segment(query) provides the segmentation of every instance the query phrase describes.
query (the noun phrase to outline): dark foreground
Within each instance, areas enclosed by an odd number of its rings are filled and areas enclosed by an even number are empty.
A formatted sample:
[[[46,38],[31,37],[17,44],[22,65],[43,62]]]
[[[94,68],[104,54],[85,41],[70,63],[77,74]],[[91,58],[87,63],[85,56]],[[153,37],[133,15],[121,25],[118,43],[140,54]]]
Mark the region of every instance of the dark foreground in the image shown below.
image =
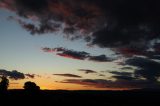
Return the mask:
[[[148,105],[153,106],[160,106],[160,91],[150,90],[145,90],[125,91],[65,91],[61,90],[51,91],[43,90],[45,91],[31,92],[27,92],[23,90],[11,90],[4,94],[0,94],[0,106],[4,105],[19,106],[33,106],[31,105],[40,106],[61,106],[59,105],[68,106],[76,106],[81,105],[79,106],[85,105],[90,106],[88,105],[107,106],[144,106]]]

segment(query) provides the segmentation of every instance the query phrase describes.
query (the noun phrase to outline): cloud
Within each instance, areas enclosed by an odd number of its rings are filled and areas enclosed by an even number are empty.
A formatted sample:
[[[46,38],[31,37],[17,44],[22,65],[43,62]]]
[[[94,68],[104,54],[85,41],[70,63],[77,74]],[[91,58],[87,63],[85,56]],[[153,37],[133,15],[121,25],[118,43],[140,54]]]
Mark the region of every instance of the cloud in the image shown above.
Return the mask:
[[[25,79],[25,75],[22,73],[15,70],[11,71],[3,70],[1,68],[0,73],[0,75],[5,76],[7,76],[11,79],[16,80]]]
[[[98,62],[110,62],[114,60],[108,57],[105,56],[107,55],[100,55],[98,56],[90,56],[89,55],[88,60]]]
[[[87,69],[81,69],[77,70],[83,72],[87,74],[92,73],[98,73],[96,71]]]
[[[55,51],[56,55],[63,57],[75,59],[83,60],[87,58],[89,54],[90,53],[87,53],[83,51],[82,52],[78,51],[70,50],[60,47],[61,48],[43,48],[41,49],[45,52],[51,52],[52,53],[53,52],[54,53]]]
[[[37,33],[40,34],[51,32],[54,32],[55,30],[56,29],[60,29],[64,31],[62,32],[69,33],[78,32],[89,33],[93,30],[95,30],[101,25],[98,25],[99,22],[103,24],[102,20],[104,20],[104,17],[102,12],[101,12],[99,7],[94,3],[89,3],[88,1],[82,0],[63,0],[59,1],[55,0],[33,0],[35,1],[29,0],[11,0],[13,1],[7,0],[2,0],[4,1],[0,1],[0,8],[2,8],[14,11],[16,14],[27,19],[32,19],[32,17],[37,17],[37,21],[40,23],[38,27],[34,24],[30,24],[24,23],[24,28],[31,32],[33,34]],[[33,27],[28,28],[28,24],[30,27],[30,25]],[[96,24],[92,26],[89,26],[93,24]],[[90,4],[90,6],[87,5]]]
[[[33,34],[41,34],[59,32],[63,32],[64,37],[71,39],[71,40],[81,38],[85,40],[89,45],[97,45],[104,48],[114,48],[114,51],[123,55],[127,56],[140,55],[144,55],[148,57],[147,51],[152,48],[154,50],[151,57],[160,59],[156,56],[160,51],[160,43],[156,41],[160,40],[160,30],[159,32],[160,24],[159,16],[158,16],[160,8],[159,6],[160,2],[158,1],[153,1],[147,2],[144,0],[139,1],[137,0],[131,0],[130,2],[127,0],[112,1],[110,0],[94,0],[90,1],[86,0],[37,0],[31,1],[33,0],[0,0],[0,7],[11,11],[16,13],[18,16],[16,17],[15,18],[21,26]],[[65,57],[69,55],[58,54]],[[32,20],[31,22],[27,20]]]
[[[123,67],[119,69],[123,70],[133,70],[133,68],[131,67]]]
[[[139,79],[134,77],[134,73],[132,72],[122,72],[114,71],[110,71],[112,72],[108,72],[114,75],[110,78],[113,78],[117,80],[118,81],[124,81],[122,80],[128,81],[141,80]]]
[[[131,1],[125,0],[114,1],[108,0],[91,0],[93,1],[85,0],[27,0],[0,0],[0,7],[11,11],[17,14],[21,21],[18,21],[22,27],[29,31],[33,34],[53,33],[58,31],[63,33],[66,38],[75,39],[82,38],[91,45],[98,45],[99,47],[110,48],[116,48],[116,50],[122,54],[132,55],[135,54],[143,54],[143,52],[147,51],[150,47],[155,49],[155,51],[159,51],[159,45],[158,48],[156,42],[151,45],[151,41],[160,39],[160,30],[159,32],[160,24],[159,16],[158,16],[160,8],[159,6],[160,2],[156,1],[134,0],[129,0]],[[30,24],[28,20],[33,20]],[[25,17],[26,21],[24,19]]]
[[[17,16],[11,18],[18,22],[21,26],[32,34],[41,34],[59,32],[66,38],[71,40],[78,39],[84,39],[90,46],[96,45],[103,48],[112,48],[113,51],[117,53],[127,57],[131,57],[134,55],[142,55],[151,58],[160,60],[159,52],[160,54],[160,41],[159,43],[160,37],[160,30],[159,32],[160,24],[159,16],[158,16],[160,8],[159,6],[160,2],[158,1],[153,1],[147,2],[144,0],[139,1],[137,0],[132,0],[129,2],[126,0],[113,1],[109,0],[103,1],[105,0],[94,0],[90,1],[86,0],[35,0],[34,1],[30,0],[0,0],[0,8],[6,9],[13,12],[17,14]],[[88,58],[95,61],[99,61],[99,58],[105,57],[103,61],[111,60],[102,55],[98,56],[95,56]],[[62,54],[57,54],[65,57],[70,57],[70,55]],[[153,49],[152,52],[149,52],[150,49]]]
[[[108,72],[115,75],[126,76],[131,76],[133,74],[130,72],[122,72],[114,71],[110,71],[112,72]]]
[[[92,34],[93,38],[91,42],[92,45],[98,45],[101,47],[113,47],[117,48],[121,47],[129,49],[135,48],[139,50],[143,50],[145,51],[148,49],[149,43],[151,40],[160,38],[158,30],[160,26],[157,24],[160,22],[157,16],[159,7],[158,8],[159,1],[155,1],[147,2],[144,0],[140,1],[136,0],[126,1],[128,0],[113,1],[107,0],[105,3],[103,0],[104,6],[105,4],[104,10],[106,14],[106,17],[109,17],[107,21],[107,26],[102,29],[101,29],[96,32]],[[138,53],[137,50],[135,51],[131,51],[137,53]],[[150,11],[148,12],[146,14],[146,11]]]
[[[8,9],[8,10],[12,11],[16,11],[15,7],[10,5],[16,4],[15,3],[15,1],[5,0],[1,0],[0,3],[0,8]]]
[[[110,78],[112,80],[104,79],[67,79],[60,82],[61,83],[68,83],[81,85],[89,87],[102,88],[123,89],[141,89],[145,88],[150,89],[158,89],[160,88],[160,84],[159,79],[158,81],[160,75],[159,72],[159,63],[155,62],[152,61],[154,60],[150,60],[145,58],[142,59],[139,57],[131,59],[130,59],[126,61],[127,63],[125,64],[138,67],[137,69],[133,70],[133,67],[131,72],[127,72],[113,71],[107,72],[113,74]],[[129,68],[130,70],[130,67],[127,66],[126,68],[128,69]],[[84,70],[82,69],[82,71],[86,71]],[[151,69],[153,70],[150,70]]]
[[[82,85],[87,86],[94,86],[98,88],[105,88],[106,86],[106,82],[108,82],[108,81],[101,79],[95,79],[97,80],[89,79],[68,79],[61,82],[62,83],[70,83]]]
[[[57,48],[50,48],[46,47],[41,49],[45,52],[52,53],[56,53],[56,55],[67,58],[75,59],[82,60],[87,60],[97,62],[110,62],[114,60],[104,55],[94,56],[91,55],[91,54],[84,51],[77,51],[66,49],[61,47]]]
[[[53,75],[66,77],[72,77],[77,78],[81,78],[81,76],[73,74],[53,74]]]
[[[126,79],[124,80],[120,80],[118,77],[118,80],[114,81],[102,79],[69,79],[59,82],[61,83],[65,83],[76,84],[90,87],[101,88],[109,88],[116,89],[114,88],[119,89],[135,89],[150,88],[160,88],[159,83],[154,82],[154,83],[144,80],[130,80]]]
[[[125,48],[116,48],[114,51],[119,54],[122,54],[127,57],[130,57],[134,55],[145,55],[144,51],[141,49],[140,51],[140,49],[125,47],[127,48],[123,47]]]
[[[132,81],[136,80],[136,78],[129,76],[121,76],[123,75],[119,76],[118,75],[116,76],[112,76],[112,78],[114,78],[118,81],[129,81],[127,82]]]
[[[159,56],[160,51],[158,51],[158,46],[155,45],[158,45],[154,42],[151,42],[154,44],[150,45],[149,42],[145,45],[147,45],[150,47],[143,49],[145,48],[134,48],[130,47],[122,48],[111,49],[116,53],[114,54],[121,55],[122,55],[127,58],[131,58],[135,56],[143,56],[151,59],[155,59],[159,60],[160,58],[160,54]]]
[[[140,77],[141,79],[141,77],[147,79],[145,80],[154,81],[158,81],[158,79],[160,76],[160,63],[150,59],[146,58],[138,57],[133,57],[135,58],[128,59],[126,62],[127,65],[129,65],[137,67],[137,69],[135,71],[135,75],[136,77]]]
[[[34,74],[25,74],[21,72],[16,71],[18,70],[9,71],[2,69],[0,69],[0,76],[4,76],[9,77],[9,79],[15,80],[19,80],[27,78],[31,78],[34,79],[36,75],[37,76],[39,75]]]
[[[26,74],[24,75],[30,78],[34,79],[36,75],[34,74]]]

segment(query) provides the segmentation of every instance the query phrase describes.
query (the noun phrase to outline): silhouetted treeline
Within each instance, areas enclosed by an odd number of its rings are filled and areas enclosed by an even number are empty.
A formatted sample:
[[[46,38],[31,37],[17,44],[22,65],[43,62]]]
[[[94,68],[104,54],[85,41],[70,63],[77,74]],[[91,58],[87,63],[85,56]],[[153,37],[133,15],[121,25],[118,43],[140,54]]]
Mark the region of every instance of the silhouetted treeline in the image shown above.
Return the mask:
[[[67,105],[71,106],[71,105],[75,106],[79,105],[83,106],[84,105],[90,106],[88,105],[107,106],[137,106],[142,105],[140,106],[146,105],[155,106],[159,106],[160,102],[159,98],[160,96],[160,91],[148,90],[143,90],[123,91],[67,91],[59,90],[54,91],[44,90],[40,90],[38,93],[32,92],[29,93],[24,90],[9,90],[7,95],[3,98],[1,99],[1,95],[0,98],[1,101],[3,99],[13,102],[6,102],[9,104],[11,103],[17,105],[15,104],[20,104],[19,102],[15,102],[13,101],[18,101],[23,102],[27,105],[36,104],[36,106],[40,105],[45,106],[54,106]]]
[[[0,94],[6,93],[9,85],[9,79],[8,81],[7,77],[3,76],[1,77],[0,78],[1,78],[0,87]]]
[[[33,82],[27,81],[29,82],[24,83],[24,90],[7,90],[9,84],[9,80],[5,77],[0,78],[2,79],[0,83],[0,91],[1,89],[0,96],[0,106],[6,106],[10,105],[21,106],[25,105],[32,106],[32,105],[39,106],[59,106],[63,105],[76,106],[78,105],[83,106],[95,105],[100,106],[146,106],[159,106],[160,104],[160,99],[159,101],[160,94],[160,90],[150,89],[133,90],[127,91],[83,91],[76,91],[56,90],[40,90],[40,87],[38,86]]]

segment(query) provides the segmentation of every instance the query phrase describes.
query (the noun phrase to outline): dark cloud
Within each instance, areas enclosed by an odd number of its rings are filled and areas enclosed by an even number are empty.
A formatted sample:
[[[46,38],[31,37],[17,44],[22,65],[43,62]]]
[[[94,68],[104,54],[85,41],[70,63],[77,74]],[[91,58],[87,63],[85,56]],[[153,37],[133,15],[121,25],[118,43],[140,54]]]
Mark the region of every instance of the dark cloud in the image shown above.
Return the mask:
[[[132,76],[135,74],[132,72],[120,72],[116,71],[112,71],[108,73],[114,74],[113,75],[112,78],[113,78],[120,81],[120,80],[131,81],[136,80],[140,80]]]
[[[69,50],[61,47],[59,48],[43,48],[41,49],[45,52],[53,52],[54,53],[55,51],[56,55],[68,58],[76,59],[83,60],[87,58],[89,54],[90,53],[83,52],[85,51],[79,52],[80,51]]]
[[[159,31],[158,30],[160,26],[159,25],[160,20],[159,19],[157,15],[159,12],[159,6],[158,6],[160,3],[159,1],[147,1],[147,2],[144,0],[139,1],[137,0],[130,0],[132,1],[123,0],[115,1],[107,0],[105,3],[103,0],[104,5],[106,5],[105,9],[106,17],[110,17],[109,18],[107,21],[107,27],[104,28],[98,31],[93,34],[93,40],[90,42],[93,44],[99,45],[101,47],[123,47],[141,49],[143,48],[144,50],[147,49],[148,44],[150,40],[156,39],[160,37],[159,35]]]
[[[86,52],[82,52],[70,51],[65,51],[62,53],[57,53],[57,55],[62,57],[75,59],[82,60],[84,60],[86,58],[87,54]]]
[[[112,74],[113,74],[110,78],[113,80],[101,79],[67,79],[63,81],[60,82],[63,83],[68,83],[77,84],[85,86],[92,87],[90,86],[97,88],[104,88],[121,89],[137,89],[148,88],[146,89],[155,88],[153,89],[158,88],[159,90],[160,86],[160,81],[159,83],[158,79],[160,75],[159,74],[159,63],[155,62],[153,64],[153,60],[151,60],[144,58],[143,59],[138,57],[136,58],[130,59],[126,61],[126,64],[138,67],[136,70],[131,69],[133,70],[131,72],[127,72],[113,71],[108,72]],[[128,66],[125,68],[127,68]],[[152,69],[151,67],[152,65]],[[146,62],[143,62],[144,61]],[[145,64],[146,63],[148,64]],[[151,69],[153,70],[150,70]]]
[[[89,53],[82,51],[76,51],[63,48],[62,47],[58,48],[49,48],[45,47],[47,48],[43,48],[41,49],[45,52],[54,53],[56,53],[56,55],[67,58],[77,59],[82,60],[87,60],[97,62],[110,62],[114,60],[104,55],[94,56],[93,56]]]
[[[101,25],[98,25],[98,23],[102,23],[103,24],[104,17],[102,12],[99,10],[101,10],[94,2],[92,3],[88,2],[90,1],[80,0],[54,0],[33,0],[35,1],[29,0],[11,0],[13,1],[7,0],[3,0],[1,1],[0,2],[0,7],[3,8],[13,11],[18,15],[24,18],[28,19],[32,19],[32,17],[37,17],[37,21],[40,23],[38,27],[34,24],[31,25],[32,27],[28,29],[28,27],[23,27],[25,28],[33,34],[36,33],[41,34],[49,32],[54,32],[55,30],[56,29],[54,28],[63,30],[63,32],[68,33],[73,33],[78,31],[80,33],[89,33],[93,30],[95,30]],[[27,22],[24,26],[28,26]],[[89,26],[93,24],[95,24],[93,26]],[[90,4],[90,6],[87,5]]]
[[[63,32],[65,37],[73,40],[74,39],[83,38],[90,45],[98,45],[99,47],[110,48],[114,48],[114,51],[123,55],[127,56],[140,55],[144,55],[155,59],[159,58],[158,53],[160,52],[158,39],[160,39],[160,18],[159,14],[160,6],[159,8],[160,3],[158,0],[152,1],[140,0],[142,1],[136,0],[91,0],[93,1],[87,0],[33,0],[35,1],[29,0],[0,0],[0,8],[4,8],[16,13],[19,17],[17,21],[19,22],[22,27],[29,31],[33,34],[40,34],[56,32]],[[145,53],[152,48],[153,50],[151,54]],[[93,57],[90,59],[100,58],[105,57],[102,55],[98,57]],[[30,21],[25,21],[22,19],[34,20],[33,22],[27,23]],[[67,56],[62,54],[58,54],[62,56]]]
[[[160,51],[158,51],[158,47],[154,45],[156,45],[156,43],[153,43],[153,46],[150,45],[150,47],[146,48],[147,49],[141,48],[130,48],[128,47],[124,48],[120,48],[112,49],[115,53],[115,54],[119,55],[123,55],[123,56],[128,58],[133,57],[138,55],[139,56],[144,56],[151,59],[155,59],[159,60],[160,58],[160,54],[159,56]],[[147,45],[149,46],[149,44]]]
[[[87,69],[81,69],[77,70],[83,72],[87,74],[92,73],[98,73],[96,71]]]
[[[114,78],[118,81],[122,80],[129,81],[135,80],[136,78],[129,76],[125,76],[119,75],[121,76],[112,76],[112,78]]]
[[[123,67],[119,69],[123,70],[133,70],[133,68],[131,67]]]
[[[145,88],[160,88],[159,83],[154,82],[154,83],[144,80],[129,80],[131,79],[127,80],[129,79],[122,80],[119,78],[115,81],[108,80],[102,79],[69,79],[59,82],[62,83],[66,83],[77,84],[85,86],[92,87],[90,86],[97,88],[105,88],[120,89],[131,89],[140,88],[138,89]]]
[[[107,55],[100,55],[98,56],[90,56],[89,55],[88,60],[98,62],[110,62],[114,60],[108,57],[105,56]]]
[[[115,75],[126,76],[131,76],[133,74],[130,72],[122,72],[114,71],[110,71],[112,72],[108,72]]]
[[[15,2],[16,6],[15,7],[17,8],[17,12],[20,12],[17,14],[21,15],[24,14],[28,14],[26,12],[37,12],[38,13],[44,10],[45,8],[46,10],[47,5],[47,1],[43,0],[33,0],[35,1],[29,0],[12,0]],[[7,1],[9,0],[5,0],[3,1]],[[21,13],[21,12],[25,12],[25,13]]]
[[[33,34],[38,33],[36,34],[41,34],[50,32],[61,31],[65,33],[69,38],[82,38],[87,39],[86,41],[92,45],[97,45],[101,47],[113,47],[115,48],[120,47],[124,47],[130,51],[122,50],[126,52],[131,52],[140,53],[136,50],[132,51],[132,48],[147,50],[149,45],[148,45],[151,40],[158,39],[160,38],[159,33],[160,35],[159,27],[160,29],[160,16],[158,16],[160,8],[159,6],[160,2],[158,0],[152,1],[140,0],[142,1],[136,0],[104,0],[71,0],[33,0],[35,1],[29,0],[0,0],[0,7],[10,10],[14,12],[21,17],[28,19],[35,19],[39,24],[37,25],[33,23],[25,23],[21,24],[22,26]]]
[[[46,47],[41,49],[45,52],[52,52],[50,53],[55,52],[55,50],[54,49]],[[57,52],[58,51],[60,50],[58,49],[62,49],[60,51],[62,51],[63,51],[63,48],[58,48],[56,50]]]
[[[34,79],[36,75],[34,74],[25,74],[25,76],[28,76],[26,77]]]
[[[141,77],[147,79],[145,80],[154,81],[158,81],[158,79],[160,76],[160,63],[150,59],[146,58],[139,57],[135,57],[131,59],[128,59],[126,62],[127,65],[131,65],[137,67],[137,69],[136,69],[134,74],[135,74],[136,77]]]
[[[73,74],[53,74],[53,75],[66,77],[72,77],[77,78],[81,78],[81,76]]]
[[[19,80],[27,78],[31,78],[34,79],[36,75],[37,76],[39,75],[34,74],[25,74],[21,72],[16,71],[18,70],[9,71],[2,69],[0,69],[0,76],[4,76],[8,77],[13,80]]]
[[[82,85],[87,86],[93,86],[99,88],[105,88],[106,86],[106,81],[107,83],[109,82],[103,79],[95,79],[97,80],[91,79],[68,79],[61,82],[62,83],[70,83]]]
[[[15,70],[11,71],[3,70],[1,68],[0,73],[0,75],[4,76],[8,76],[9,78],[14,80],[25,79],[25,75],[22,73]]]
[[[122,54],[124,56],[128,57],[132,57],[134,55],[145,55],[146,53],[142,50],[134,48],[125,47],[123,48],[117,48],[113,50],[117,53],[115,54]]]

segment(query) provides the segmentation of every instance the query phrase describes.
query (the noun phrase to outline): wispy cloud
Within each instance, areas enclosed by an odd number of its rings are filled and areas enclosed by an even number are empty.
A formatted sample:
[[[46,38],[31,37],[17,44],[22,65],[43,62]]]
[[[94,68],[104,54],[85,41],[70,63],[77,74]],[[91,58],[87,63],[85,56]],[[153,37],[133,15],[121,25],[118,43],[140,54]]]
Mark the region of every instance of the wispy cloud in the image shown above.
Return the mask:
[[[53,75],[66,77],[70,77],[79,78],[83,78],[81,76],[73,74],[53,74]]]
[[[66,79],[66,80],[59,82],[62,83],[77,84],[79,85],[91,87],[100,88],[109,88],[116,89],[114,88],[121,89],[135,89],[150,88],[160,88],[159,84],[155,82],[156,83],[149,82],[151,81],[142,80],[127,78],[117,78],[117,80],[115,81],[108,80],[102,79]]]
[[[26,77],[34,79],[36,75],[34,74],[25,74]]]
[[[92,73],[98,73],[96,71],[87,69],[81,69],[77,70],[83,72],[87,74]]]
[[[70,50],[65,48],[59,47],[61,48],[48,48],[46,47],[41,49],[45,52],[54,53],[56,53],[56,55],[67,58],[69,58],[81,60],[87,60],[97,62],[110,62],[114,60],[110,58],[105,55],[93,56],[91,54],[84,51],[78,51]]]

